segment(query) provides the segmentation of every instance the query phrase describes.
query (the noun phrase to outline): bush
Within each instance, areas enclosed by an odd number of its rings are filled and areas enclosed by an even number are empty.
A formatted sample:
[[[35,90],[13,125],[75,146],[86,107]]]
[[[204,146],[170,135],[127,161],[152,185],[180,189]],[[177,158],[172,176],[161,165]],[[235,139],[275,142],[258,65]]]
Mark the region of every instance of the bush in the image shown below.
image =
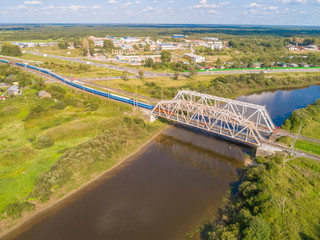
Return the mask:
[[[55,103],[54,108],[61,110],[63,110],[66,106],[64,102],[63,101],[59,101]]]
[[[36,147],[37,149],[41,149],[53,146],[54,145],[54,141],[51,138],[51,137],[44,135],[46,136],[43,136],[39,137],[38,142],[37,140]]]
[[[34,210],[35,209],[35,205],[31,203],[27,202],[21,202],[23,203],[16,202],[8,205],[3,209],[2,213],[8,217],[14,218],[15,219],[21,217],[23,212],[29,212]]]

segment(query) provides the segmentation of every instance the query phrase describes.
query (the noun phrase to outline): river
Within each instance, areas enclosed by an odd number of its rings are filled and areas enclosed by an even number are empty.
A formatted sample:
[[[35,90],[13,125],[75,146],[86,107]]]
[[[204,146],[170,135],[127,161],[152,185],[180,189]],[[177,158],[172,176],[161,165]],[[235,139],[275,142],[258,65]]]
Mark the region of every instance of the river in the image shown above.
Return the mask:
[[[320,99],[320,85],[314,85],[308,87],[297,89],[289,89],[270,91],[259,92],[255,94],[251,94],[247,96],[240,96],[237,100],[246,102],[255,103],[261,105],[265,105],[275,125],[280,127],[286,119],[290,116],[293,111],[297,109],[304,108],[308,105],[314,102],[317,98]]]
[[[243,166],[244,159],[252,153],[251,149],[210,136],[177,127],[173,127],[166,130],[148,144],[138,153],[128,159],[118,167],[104,175],[96,181],[74,194],[65,201],[30,220],[4,239],[32,240],[95,239],[126,240],[130,239],[149,240],[183,239],[185,233],[192,230],[200,221],[217,210],[222,198],[235,180],[238,172]],[[239,100],[266,105],[276,125],[280,125],[295,109],[303,107],[311,103],[320,96],[320,86],[312,86],[307,88],[291,90],[283,90],[253,94],[249,96],[241,96]]]

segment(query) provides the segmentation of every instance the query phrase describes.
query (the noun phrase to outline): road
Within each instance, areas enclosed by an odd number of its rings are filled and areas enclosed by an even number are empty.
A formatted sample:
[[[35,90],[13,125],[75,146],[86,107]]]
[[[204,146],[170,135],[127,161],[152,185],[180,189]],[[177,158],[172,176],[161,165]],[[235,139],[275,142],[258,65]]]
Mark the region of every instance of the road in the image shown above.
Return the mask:
[[[202,76],[203,75],[216,76],[214,75],[238,74],[259,73],[265,70],[259,69],[251,69],[249,70],[228,70],[214,71],[198,72],[198,75]],[[132,78],[138,77],[138,69],[133,69],[131,68],[112,65],[94,62],[90,62],[90,65],[100,67],[107,68],[118,71],[129,71],[127,72],[137,75],[135,76],[129,76]],[[265,71],[268,73],[282,73],[313,72],[320,72],[320,68],[306,68],[302,69],[272,69]],[[47,57],[65,60],[78,63],[87,64],[88,61],[77,58],[66,57],[54,55],[47,54]],[[172,77],[175,75],[172,73],[163,73],[149,72],[145,72],[144,75],[145,78],[164,77]],[[24,51],[27,53],[43,57],[45,55],[42,53]],[[188,76],[188,73],[180,73],[181,76]],[[110,79],[114,79],[115,77],[110,78],[103,78],[103,80]],[[96,79],[85,79],[88,80],[98,80]]]

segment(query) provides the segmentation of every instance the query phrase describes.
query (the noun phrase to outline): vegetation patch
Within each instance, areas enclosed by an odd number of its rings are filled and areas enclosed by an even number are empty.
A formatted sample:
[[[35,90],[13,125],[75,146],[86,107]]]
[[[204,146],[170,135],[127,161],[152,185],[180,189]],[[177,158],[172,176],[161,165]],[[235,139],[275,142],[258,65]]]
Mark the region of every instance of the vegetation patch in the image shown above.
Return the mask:
[[[267,158],[260,158],[256,160],[261,164],[245,168],[240,178],[242,182],[238,189],[238,193],[227,200],[227,205],[219,211],[219,220],[207,224],[203,229],[202,233],[203,239],[259,239],[263,240],[268,239],[317,239],[320,237],[319,233],[320,207],[320,163],[309,159],[296,159],[283,164],[283,155],[278,155]]]

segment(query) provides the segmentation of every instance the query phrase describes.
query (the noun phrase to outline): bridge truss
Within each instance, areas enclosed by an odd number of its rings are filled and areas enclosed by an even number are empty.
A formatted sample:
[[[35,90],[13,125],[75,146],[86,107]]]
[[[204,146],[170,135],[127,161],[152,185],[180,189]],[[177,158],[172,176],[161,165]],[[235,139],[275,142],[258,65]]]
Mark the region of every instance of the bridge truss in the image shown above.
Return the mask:
[[[200,129],[230,138],[234,139],[241,142],[248,143],[253,145],[260,146],[263,139],[264,139],[263,134],[267,133],[271,134],[275,127],[264,105],[262,106],[213,96],[185,90],[179,92],[173,100],[159,102],[152,111],[153,116],[162,117],[179,123]]]

